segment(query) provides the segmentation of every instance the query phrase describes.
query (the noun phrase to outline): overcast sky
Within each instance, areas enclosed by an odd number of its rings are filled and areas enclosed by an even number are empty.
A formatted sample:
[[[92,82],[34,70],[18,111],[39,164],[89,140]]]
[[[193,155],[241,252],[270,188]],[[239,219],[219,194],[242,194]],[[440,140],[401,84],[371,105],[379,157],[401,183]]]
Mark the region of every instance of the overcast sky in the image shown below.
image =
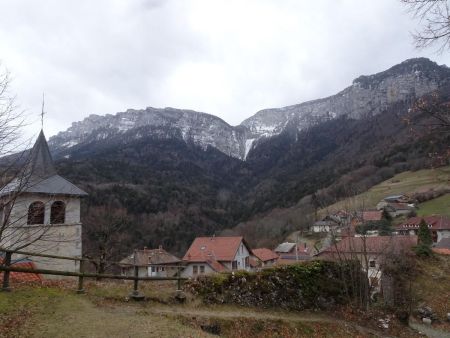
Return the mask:
[[[338,0],[290,1],[286,0],[224,1],[102,0],[1,0],[0,5],[0,59],[14,77],[10,91],[17,95],[17,102],[29,117],[28,133],[38,133],[40,126],[39,117],[42,93],[46,94],[46,113],[45,130],[48,137],[91,114],[115,113],[130,108],[140,109],[148,106],[185,108],[215,114],[234,126],[263,108],[280,107],[334,94],[350,84],[359,75],[378,72],[411,57],[426,56],[441,64],[449,64],[449,54],[436,54],[431,50],[418,51],[414,49],[410,33],[418,26],[398,0]]]

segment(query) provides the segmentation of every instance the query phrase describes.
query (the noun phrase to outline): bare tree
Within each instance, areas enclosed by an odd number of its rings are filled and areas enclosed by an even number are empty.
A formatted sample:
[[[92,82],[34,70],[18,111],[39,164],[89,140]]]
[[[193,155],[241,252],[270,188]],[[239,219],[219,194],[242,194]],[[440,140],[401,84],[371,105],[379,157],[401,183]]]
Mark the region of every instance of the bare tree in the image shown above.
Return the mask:
[[[413,35],[414,40],[418,48],[424,48],[434,44],[440,44],[439,51],[442,52],[445,50],[450,49],[450,4],[448,0],[401,0],[413,15],[414,17],[419,19],[421,24],[421,29],[415,32]]]
[[[0,157],[2,160],[0,163],[0,185],[3,191],[6,186],[15,186],[6,194],[0,195],[0,243],[3,247],[7,242],[8,245],[18,249],[22,249],[27,246],[24,242],[29,242],[31,238],[35,239],[42,236],[41,234],[32,233],[15,235],[13,231],[9,231],[18,225],[23,223],[27,216],[27,214],[19,216],[12,220],[12,214],[14,206],[18,204],[18,199],[22,191],[29,183],[29,176],[24,169],[29,163],[30,157],[28,152],[17,152],[18,148],[26,147],[27,143],[21,143],[21,130],[25,123],[23,112],[19,112],[15,103],[16,99],[10,92],[11,79],[9,71],[0,64]]]
[[[450,132],[450,97],[446,97],[441,93],[436,91],[429,95],[423,97],[417,100],[411,109],[411,112],[420,115],[424,116],[429,118],[429,121],[425,121],[425,123],[418,125],[417,123],[416,125],[427,128],[427,131]],[[446,88],[440,92],[443,92],[450,89],[450,87],[446,87]]]
[[[1,67],[0,74],[0,224],[0,249],[15,250],[26,250],[34,253],[47,252],[75,256],[79,256],[81,252],[81,224],[79,224],[79,198],[86,193],[64,179],[58,176],[43,132],[41,132],[33,148],[29,151],[30,140],[24,140],[22,133],[22,128],[25,124],[25,116],[23,112],[18,110],[15,104],[15,98],[10,92],[11,79],[8,71]],[[45,259],[38,261],[47,267],[54,266],[63,267],[67,261],[49,261]]]
[[[84,255],[90,258],[94,259],[94,265],[97,273],[104,273],[110,266],[108,261],[119,259],[121,254],[120,250],[123,246],[123,242],[128,238],[124,231],[129,223],[126,209],[113,206],[110,204],[105,206],[90,207],[87,211],[87,215],[84,221],[84,230],[83,234],[85,246],[84,251]]]

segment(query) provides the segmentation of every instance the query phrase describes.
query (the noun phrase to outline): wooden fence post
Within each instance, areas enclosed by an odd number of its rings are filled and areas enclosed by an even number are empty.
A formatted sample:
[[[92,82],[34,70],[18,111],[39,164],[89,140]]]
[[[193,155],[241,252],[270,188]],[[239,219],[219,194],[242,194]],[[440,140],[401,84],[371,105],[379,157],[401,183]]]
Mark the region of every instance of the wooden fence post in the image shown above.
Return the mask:
[[[7,292],[11,291],[11,289],[9,285],[10,271],[4,271],[3,274],[3,278],[2,291]],[[11,264],[11,260],[12,254],[10,251],[6,251],[5,254],[5,256],[3,264],[4,266],[9,267]]]
[[[137,265],[134,265],[134,277],[135,277],[134,281],[134,285],[132,293],[130,295],[131,298],[138,301],[138,300],[142,300],[146,297],[138,291],[138,285],[139,271]]]
[[[178,302],[183,303],[184,303],[186,299],[186,295],[184,293],[181,288],[181,275],[180,270],[181,272],[181,266],[178,266],[177,269],[177,289],[175,294],[175,298]]]
[[[180,271],[180,267],[177,267],[177,278],[178,276],[177,285],[177,291],[181,291],[181,286]]]
[[[84,286],[84,276],[82,275],[80,275],[78,279],[78,288],[76,292],[78,294],[83,294],[85,293]],[[83,274],[84,272],[84,259],[82,258],[79,263],[79,270],[80,274]]]

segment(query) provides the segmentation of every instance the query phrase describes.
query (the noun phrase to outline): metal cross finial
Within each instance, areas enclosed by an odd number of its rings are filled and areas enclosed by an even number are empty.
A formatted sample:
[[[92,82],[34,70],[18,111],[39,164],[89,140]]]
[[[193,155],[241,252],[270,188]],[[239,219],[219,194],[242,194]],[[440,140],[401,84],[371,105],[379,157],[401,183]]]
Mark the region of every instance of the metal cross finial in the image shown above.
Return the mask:
[[[41,128],[43,129],[44,122],[44,118],[45,112],[44,113],[45,97],[43,92],[42,99],[42,104],[41,119]]]

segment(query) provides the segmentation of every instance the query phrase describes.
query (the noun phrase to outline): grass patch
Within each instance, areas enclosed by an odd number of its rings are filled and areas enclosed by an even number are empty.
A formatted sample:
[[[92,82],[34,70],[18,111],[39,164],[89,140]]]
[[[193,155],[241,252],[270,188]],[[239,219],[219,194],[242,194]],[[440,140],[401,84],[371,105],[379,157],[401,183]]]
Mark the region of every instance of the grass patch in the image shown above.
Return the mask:
[[[125,302],[125,297],[131,289],[124,285],[102,283],[96,286],[89,284],[88,295],[76,295],[74,291],[74,285],[28,286],[17,287],[10,293],[0,293],[0,337],[124,337],[210,337],[199,330],[183,325],[179,320],[158,314],[150,314],[142,309],[153,303],[147,302],[143,303]],[[121,304],[117,302],[98,301],[103,298],[105,300],[122,300]]]
[[[413,295],[416,305],[421,304],[425,304],[431,307],[433,311],[437,313],[442,322],[446,323],[446,315],[450,308],[450,256],[436,254],[433,258],[418,260],[418,268],[419,272],[412,284]],[[446,327],[450,332],[450,326],[447,322]]]
[[[89,281],[85,283],[85,288],[89,297],[94,300],[105,301],[116,301],[120,302],[127,301],[133,289],[133,281],[110,281],[106,280],[104,281]],[[173,303],[176,289],[177,281],[156,281],[146,282],[141,281],[139,284],[139,291],[144,294],[147,299],[164,304]]]
[[[444,195],[426,202],[420,204],[417,212],[418,216],[426,216],[434,214],[450,216],[450,194],[446,194]]]
[[[268,319],[262,320],[255,318],[236,318],[232,319],[220,318],[207,319],[197,318],[185,318],[181,318],[184,324],[207,331],[211,331],[223,337],[274,338],[305,337],[360,337],[360,332],[352,327],[341,323],[305,322],[298,322],[286,320],[274,319]]]
[[[431,189],[450,188],[450,166],[433,169],[425,169],[413,172],[408,171],[395,175],[394,177],[374,186],[365,192],[350,198],[345,199],[319,211],[320,215],[325,215],[330,211],[336,211],[341,209],[348,210],[357,210],[363,208],[375,208],[378,202],[388,195],[405,194],[410,194],[416,192],[424,192]]]
[[[76,295],[76,283],[53,282],[43,286],[18,286],[10,293],[0,293],[0,337],[159,337],[217,337],[217,327],[221,337],[373,337],[369,329],[357,326],[351,321],[336,318],[335,314],[331,314],[304,311],[298,312],[293,311],[253,309],[229,305],[215,305],[209,306],[192,302],[183,305],[149,301],[137,302],[125,300],[132,288],[130,283],[121,283],[104,281],[100,282],[88,281],[86,285],[87,295]],[[157,296],[164,300],[175,289],[172,282],[141,283],[140,290],[147,296]]]

